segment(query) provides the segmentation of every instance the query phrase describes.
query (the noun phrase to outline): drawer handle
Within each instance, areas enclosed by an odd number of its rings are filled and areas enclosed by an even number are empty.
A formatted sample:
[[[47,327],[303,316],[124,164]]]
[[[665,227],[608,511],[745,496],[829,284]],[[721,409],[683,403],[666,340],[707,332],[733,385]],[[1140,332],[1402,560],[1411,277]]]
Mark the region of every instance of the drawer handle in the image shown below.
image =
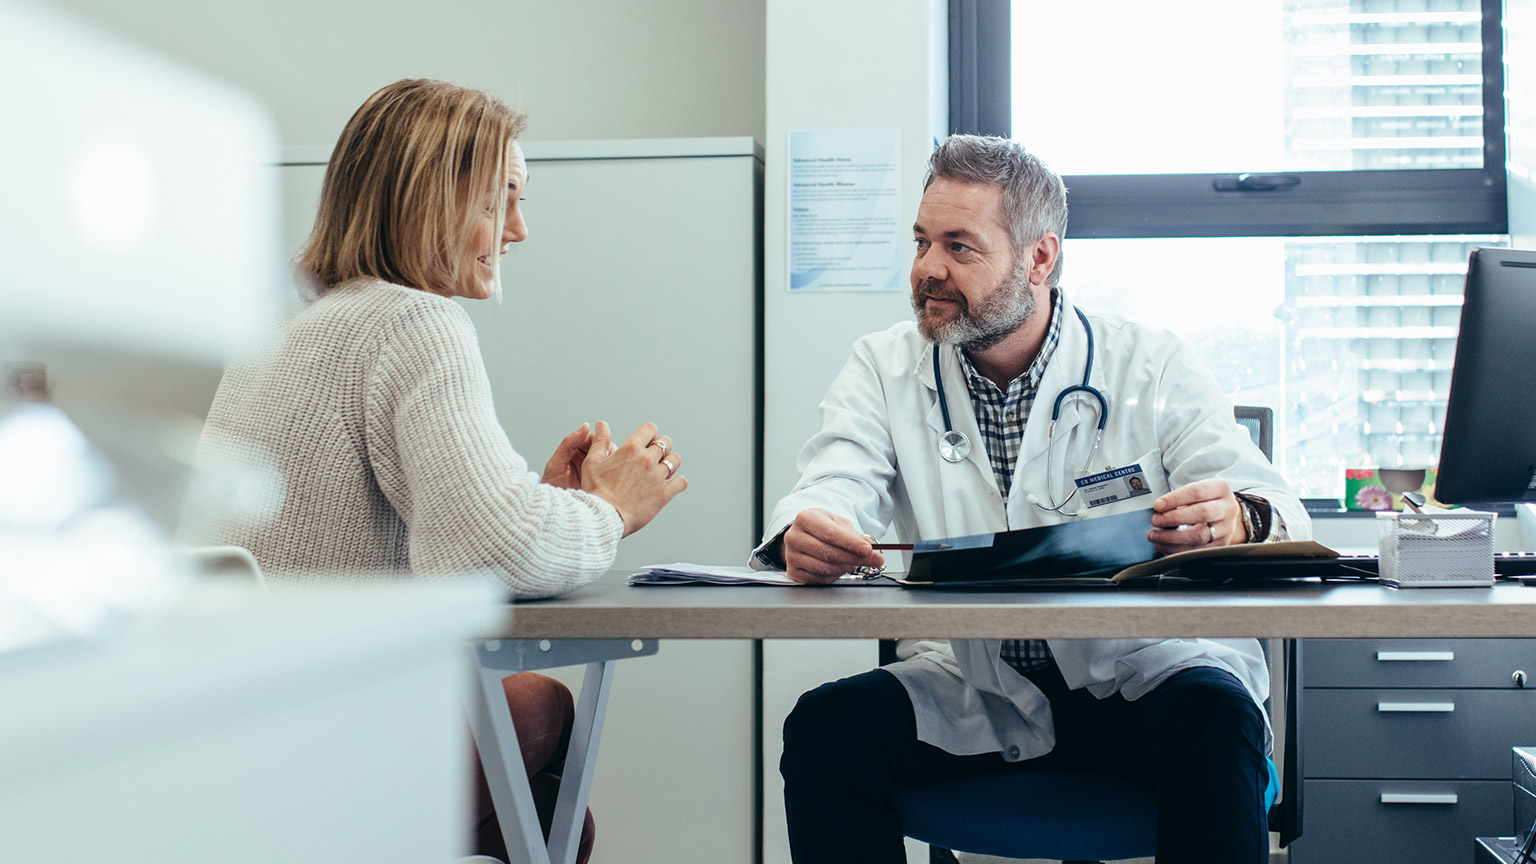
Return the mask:
[[[1451,702],[1379,702],[1378,711],[1384,713],[1449,713],[1455,711],[1455,704]]]
[[[1380,798],[1381,804],[1449,804],[1453,805],[1458,803],[1458,795],[1454,793],[1381,793]]]
[[[1375,658],[1381,662],[1406,661],[1454,661],[1454,651],[1378,651]]]

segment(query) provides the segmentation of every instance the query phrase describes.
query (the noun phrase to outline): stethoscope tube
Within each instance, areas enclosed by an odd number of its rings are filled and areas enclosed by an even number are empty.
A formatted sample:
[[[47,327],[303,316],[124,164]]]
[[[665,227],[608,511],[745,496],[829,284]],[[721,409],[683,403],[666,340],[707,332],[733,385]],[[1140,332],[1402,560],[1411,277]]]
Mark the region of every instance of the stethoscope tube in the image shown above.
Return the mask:
[[[1101,434],[1106,425],[1108,409],[1107,400],[1100,391],[1089,384],[1095,357],[1095,337],[1086,315],[1075,305],[1074,310],[1083,325],[1087,339],[1087,357],[1081,385],[1069,386],[1060,392],[1054,401],[1051,415],[1052,427],[1059,416],[1063,402],[1071,393],[1081,392],[1092,396],[1099,404],[1099,419],[1095,430]]]
[[[1101,392],[1090,384],[1096,349],[1093,330],[1085,313],[1075,305],[1073,308],[1085,331],[1087,339],[1087,357],[1081,384],[1069,386],[1060,392],[1053,402],[1048,431],[1049,446],[1054,447],[1054,424],[1059,418],[1062,406],[1067,398],[1074,393],[1084,393],[1098,402],[1099,415],[1095,431],[1095,450],[1106,426],[1108,413],[1107,400]],[[971,452],[971,445],[966,435],[953,429],[941,373],[939,344],[934,344],[932,354],[935,385],[945,430],[939,439],[939,454],[946,462],[955,463],[963,461]],[[1036,500],[1036,504],[1044,509],[1058,511],[1077,493],[1075,489],[1062,504],[1047,507]]]
[[[933,364],[937,393],[945,431],[940,437],[938,446],[941,458],[950,463],[959,463],[969,456],[971,448],[968,436],[953,429],[947,404],[940,368],[939,346],[936,342],[933,348]]]

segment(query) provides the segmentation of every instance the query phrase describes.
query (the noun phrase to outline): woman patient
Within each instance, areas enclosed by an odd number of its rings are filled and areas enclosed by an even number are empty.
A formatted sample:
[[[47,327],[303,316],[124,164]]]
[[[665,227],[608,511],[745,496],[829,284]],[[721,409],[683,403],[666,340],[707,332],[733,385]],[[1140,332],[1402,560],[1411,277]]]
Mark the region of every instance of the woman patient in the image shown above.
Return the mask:
[[[512,447],[494,414],[489,383],[470,318],[450,297],[485,299],[500,292],[499,257],[529,233],[518,203],[528,172],[518,141],[527,118],[487,93],[429,80],[402,80],[373,93],[344,128],[326,169],[317,219],[296,263],[313,283],[255,355],[231,367],[220,382],[199,446],[199,461],[226,459],[272,465],[282,480],[266,489],[266,505],[248,509],[198,541],[246,546],[272,578],[297,580],[359,574],[439,576],[475,571],[495,574],[518,598],[544,597],[578,588],[611,567],[620,538],[640,529],[688,485],[670,439],[648,422],[616,445],[605,422],[582,426],[562,440],[539,476]],[[524,672],[503,682],[547,833],[571,721],[571,695],[558,681]],[[475,851],[506,857],[483,781]],[[593,823],[588,813],[578,861],[590,856]]]

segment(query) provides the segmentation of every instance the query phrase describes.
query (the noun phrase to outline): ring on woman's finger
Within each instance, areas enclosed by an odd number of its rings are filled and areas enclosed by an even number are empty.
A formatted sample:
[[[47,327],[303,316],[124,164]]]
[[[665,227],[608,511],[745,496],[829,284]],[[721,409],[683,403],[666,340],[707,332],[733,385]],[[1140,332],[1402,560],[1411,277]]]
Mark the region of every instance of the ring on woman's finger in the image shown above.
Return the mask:
[[[660,448],[662,457],[663,458],[670,452],[670,448],[668,444],[658,436],[652,440],[648,446],[657,446]]]
[[[670,479],[678,469],[678,466],[672,463],[665,455],[661,460],[661,464],[667,466],[668,472],[665,479]]]
[[[1207,527],[1210,535],[1209,543],[1215,543],[1217,539],[1216,536],[1216,523],[1207,523]]]

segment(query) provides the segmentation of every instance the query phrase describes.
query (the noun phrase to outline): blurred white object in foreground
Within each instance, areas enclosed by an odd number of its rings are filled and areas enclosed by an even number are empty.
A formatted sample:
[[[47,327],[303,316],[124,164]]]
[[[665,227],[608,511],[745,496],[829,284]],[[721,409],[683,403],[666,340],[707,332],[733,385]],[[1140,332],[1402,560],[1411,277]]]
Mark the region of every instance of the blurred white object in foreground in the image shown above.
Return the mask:
[[[256,333],[284,276],[277,238],[280,218],[276,177],[270,168],[278,154],[276,134],[265,110],[241,91],[87,27],[55,10],[7,0],[0,9],[0,112],[7,132],[0,139],[0,165],[5,165],[0,225],[0,342],[65,341],[159,355],[217,359]]]
[[[163,537],[135,509],[112,501],[113,483],[110,469],[68,419],[54,405],[26,401],[8,411],[0,411],[0,585],[0,653],[68,639],[101,637],[143,616],[156,614],[175,601],[187,579],[168,556]]]
[[[0,654],[0,862],[96,861],[123,864],[333,864],[337,862],[447,864],[466,844],[469,744],[457,686],[467,677],[465,637],[492,630],[500,593],[487,582],[463,581],[258,592],[251,586],[201,584],[182,594],[176,609],[128,632],[62,649]]]
[[[180,573],[164,538],[179,506],[198,421],[224,358],[262,330],[286,281],[279,250],[275,135],[265,114],[248,96],[42,7],[0,0],[0,166],[0,372],[36,379],[13,405],[0,404],[0,862],[96,861],[157,863],[448,862],[464,845],[469,747],[458,690],[467,673],[464,639],[492,628],[503,591],[483,582],[358,585],[324,591],[260,593],[253,584],[208,584]]]
[[[119,500],[131,503],[160,533],[169,534],[180,510],[200,423],[227,355],[243,349],[271,323],[278,300],[290,284],[279,243],[280,210],[275,129],[266,111],[247,93],[97,30],[54,8],[6,0],[0,12],[0,112],[6,128],[0,147],[5,179],[0,196],[0,366],[16,361],[46,366],[53,401],[111,465]]]

